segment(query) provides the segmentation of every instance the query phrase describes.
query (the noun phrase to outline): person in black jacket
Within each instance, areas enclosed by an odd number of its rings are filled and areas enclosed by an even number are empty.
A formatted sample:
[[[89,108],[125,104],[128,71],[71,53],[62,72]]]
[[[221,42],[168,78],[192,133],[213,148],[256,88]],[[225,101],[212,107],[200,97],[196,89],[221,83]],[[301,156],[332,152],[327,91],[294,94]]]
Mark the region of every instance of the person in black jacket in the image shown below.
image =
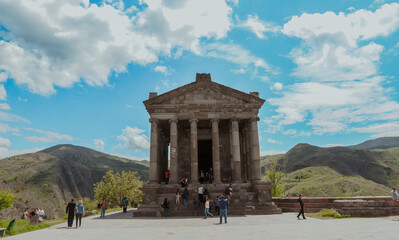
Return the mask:
[[[66,208],[66,212],[68,215],[68,227],[72,227],[74,218],[74,216],[76,208],[76,202],[75,204],[74,199],[71,199],[71,202],[69,202]]]
[[[302,200],[302,196],[300,193],[298,200],[298,207],[300,208],[300,212],[298,213],[297,218],[299,219],[301,218],[299,218],[302,213],[302,215],[303,219],[307,219],[306,218],[304,215],[304,204]]]
[[[170,211],[169,207],[170,209],[169,203],[167,199],[168,198],[165,198],[163,204],[162,203],[161,207],[164,208],[164,213],[165,217],[170,217]]]

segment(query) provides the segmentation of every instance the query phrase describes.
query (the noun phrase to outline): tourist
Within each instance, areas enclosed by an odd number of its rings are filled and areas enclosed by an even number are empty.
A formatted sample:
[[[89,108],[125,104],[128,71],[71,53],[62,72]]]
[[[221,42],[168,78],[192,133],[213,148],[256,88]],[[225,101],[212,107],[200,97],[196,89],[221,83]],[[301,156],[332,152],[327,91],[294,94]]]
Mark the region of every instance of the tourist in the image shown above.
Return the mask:
[[[100,218],[105,218],[105,211],[106,211],[108,207],[108,204],[105,197],[101,203],[101,211]]]
[[[180,191],[178,188],[176,191],[176,206],[180,205],[180,200],[181,196]]]
[[[27,209],[25,209],[21,217],[21,219],[29,219],[29,213]]]
[[[219,209],[219,196],[217,196],[214,202],[215,206],[215,214],[219,214],[218,215],[220,214]]]
[[[198,214],[198,213],[200,206],[201,203],[199,199],[198,198],[197,196],[193,203],[195,212],[195,216],[199,215]]]
[[[198,191],[198,197],[201,203],[205,202],[204,201],[203,194],[204,188],[201,186],[199,186]]]
[[[189,184],[189,181],[187,177],[185,177],[185,181],[184,182],[186,188]]]
[[[165,183],[168,184],[169,182],[170,172],[171,171],[167,170],[165,172]]]
[[[84,207],[83,205],[83,201],[81,200],[79,200],[78,205],[76,207],[76,229],[78,226],[78,221],[79,223],[79,227],[81,227],[81,220],[83,215],[84,217],[85,213]]]
[[[214,172],[213,174],[213,168],[210,168],[208,175],[209,173],[209,183],[212,184],[213,180],[213,176]]]
[[[181,182],[181,187],[186,187],[185,182],[185,177],[182,178],[180,184]]]
[[[185,190],[184,190],[182,198],[183,198],[184,206],[187,207],[187,202],[189,197],[189,193],[186,187]]]
[[[397,190],[396,192],[396,187],[392,187],[394,188],[391,190],[391,193],[393,201],[399,201],[399,196]]]
[[[228,190],[230,198],[232,197],[233,191],[232,184],[230,184],[228,188]]]
[[[297,199],[298,203],[298,207],[300,208],[300,211],[297,216],[298,220],[301,219],[299,218],[302,213],[302,215],[303,219],[307,219],[306,218],[304,215],[304,204],[302,200],[302,196],[300,193],[298,200]]]
[[[199,180],[202,185],[205,181],[205,177],[204,172],[202,169],[200,172],[200,176]]]
[[[169,207],[170,209],[169,203],[166,197],[164,200],[164,201],[161,206],[164,210],[164,216],[166,217],[170,217],[170,211]]]
[[[37,213],[38,215],[38,220],[39,222],[43,222],[45,214],[44,210],[42,209],[44,208],[40,208]]]
[[[222,218],[224,215],[225,223],[227,223],[227,203],[228,199],[225,199],[225,198],[222,194],[221,199],[218,200],[219,204],[220,218],[220,224],[222,224]]]
[[[209,193],[207,189],[205,187],[204,189],[203,198],[205,199],[209,197]]]
[[[126,213],[127,213],[128,201],[126,197],[124,197],[123,202],[123,212]]]
[[[76,208],[76,202],[75,204],[74,199],[71,199],[71,200],[68,204],[66,208],[66,212],[68,215],[68,227],[72,227],[74,218],[74,216]]]
[[[212,215],[209,210],[210,208],[210,200],[207,196],[206,198],[205,205],[205,218],[204,216],[205,220],[209,214],[211,217],[213,217],[213,213]]]

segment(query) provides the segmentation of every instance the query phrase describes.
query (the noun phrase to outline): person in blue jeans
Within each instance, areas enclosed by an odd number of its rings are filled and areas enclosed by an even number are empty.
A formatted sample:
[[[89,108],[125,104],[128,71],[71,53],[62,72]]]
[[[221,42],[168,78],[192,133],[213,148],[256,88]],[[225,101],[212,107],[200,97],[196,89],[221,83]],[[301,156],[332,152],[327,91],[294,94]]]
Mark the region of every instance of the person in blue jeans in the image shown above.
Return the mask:
[[[76,229],[78,226],[78,220],[79,222],[79,227],[81,227],[81,220],[83,215],[84,217],[85,212],[83,204],[83,201],[81,200],[79,200],[79,204],[76,207]]]
[[[222,196],[221,199],[218,200],[219,204],[220,214],[220,224],[222,224],[222,218],[224,215],[225,223],[227,223],[227,201],[229,200],[224,198],[226,197]]]
[[[189,193],[186,187],[185,189],[182,196],[184,202],[184,206],[187,207],[187,202],[189,197]]]

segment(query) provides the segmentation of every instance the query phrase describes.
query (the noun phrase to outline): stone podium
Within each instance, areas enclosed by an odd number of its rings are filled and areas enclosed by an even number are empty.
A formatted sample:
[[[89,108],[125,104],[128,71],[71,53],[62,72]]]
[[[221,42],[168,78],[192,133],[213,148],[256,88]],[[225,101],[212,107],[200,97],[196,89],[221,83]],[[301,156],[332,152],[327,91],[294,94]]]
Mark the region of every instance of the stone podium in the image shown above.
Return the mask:
[[[262,181],[260,163],[259,139],[258,134],[258,111],[266,100],[260,99],[258,92],[245,93],[217,83],[212,81],[210,74],[196,74],[196,81],[162,94],[150,93],[149,98],[144,104],[150,116],[151,131],[150,135],[150,156],[149,183],[143,186],[143,203],[134,214],[134,217],[151,216],[159,216],[162,211],[160,205],[166,197],[170,202],[172,216],[190,216],[195,214],[191,203],[197,195],[197,189],[200,184],[209,191],[211,200],[223,194],[226,188],[232,183],[233,193],[229,206],[229,215],[264,214],[282,213],[280,209],[272,202],[271,191],[273,187],[270,183]],[[179,184],[182,177],[187,177],[190,183],[188,188],[190,195],[188,207],[175,205],[175,194],[177,189],[184,190]],[[208,171],[213,168],[213,183],[199,184],[199,175],[201,171]],[[164,173],[167,169],[171,172],[168,185],[164,181]]]

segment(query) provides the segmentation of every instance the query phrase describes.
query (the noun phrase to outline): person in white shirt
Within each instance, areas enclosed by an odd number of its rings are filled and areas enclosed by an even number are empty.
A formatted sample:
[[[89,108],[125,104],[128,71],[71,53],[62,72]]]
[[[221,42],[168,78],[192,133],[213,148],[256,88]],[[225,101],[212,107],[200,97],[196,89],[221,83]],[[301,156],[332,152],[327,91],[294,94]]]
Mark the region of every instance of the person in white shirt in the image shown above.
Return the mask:
[[[209,210],[210,208],[210,200],[207,196],[205,203],[205,215],[204,219],[207,219],[207,217],[209,214],[212,218],[213,216],[212,212],[211,214]]]
[[[203,193],[204,189],[201,185],[198,189],[198,196],[201,203],[204,203]]]
[[[395,187],[394,186],[391,192],[392,198],[394,201],[398,201],[399,199],[399,197],[398,192],[397,192]]]

